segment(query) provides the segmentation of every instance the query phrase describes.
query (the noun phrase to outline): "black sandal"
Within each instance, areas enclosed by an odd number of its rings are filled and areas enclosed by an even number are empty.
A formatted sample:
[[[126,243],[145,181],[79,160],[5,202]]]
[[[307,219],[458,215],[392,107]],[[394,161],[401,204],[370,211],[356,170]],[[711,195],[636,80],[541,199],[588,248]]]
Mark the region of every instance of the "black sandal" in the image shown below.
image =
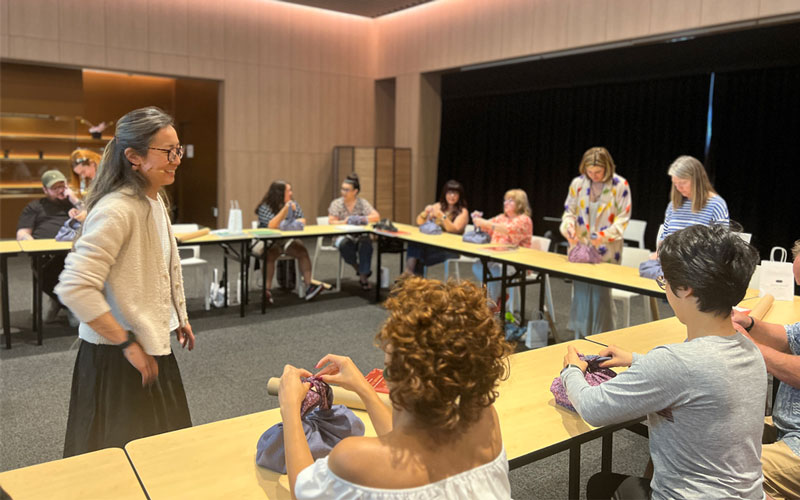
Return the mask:
[[[367,281],[361,281],[360,283],[362,291],[370,291],[372,288],[369,282]]]

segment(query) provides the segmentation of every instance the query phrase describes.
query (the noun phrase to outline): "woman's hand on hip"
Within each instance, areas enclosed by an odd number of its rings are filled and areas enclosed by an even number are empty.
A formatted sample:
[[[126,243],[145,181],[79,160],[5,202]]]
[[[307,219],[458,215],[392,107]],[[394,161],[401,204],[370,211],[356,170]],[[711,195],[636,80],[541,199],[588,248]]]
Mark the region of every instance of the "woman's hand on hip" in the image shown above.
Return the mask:
[[[146,353],[138,342],[134,342],[123,350],[123,354],[130,364],[142,374],[142,383],[143,387],[151,384],[156,381],[158,374],[158,366],[153,356]]]

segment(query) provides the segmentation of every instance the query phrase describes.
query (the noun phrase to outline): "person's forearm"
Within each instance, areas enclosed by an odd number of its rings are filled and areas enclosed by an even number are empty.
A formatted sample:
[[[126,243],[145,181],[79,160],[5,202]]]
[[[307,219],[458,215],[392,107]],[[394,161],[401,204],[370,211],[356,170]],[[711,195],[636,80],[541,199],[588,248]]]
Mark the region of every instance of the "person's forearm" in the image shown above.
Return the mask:
[[[281,414],[283,426],[283,434],[286,466],[292,498],[296,498],[294,493],[296,480],[299,473],[314,462],[303,428],[300,413],[300,408],[292,408],[285,411],[281,407]]]
[[[761,344],[783,353],[791,353],[789,347],[786,330],[783,325],[766,322],[750,317],[754,320],[753,325],[749,333],[752,338],[759,344]]]
[[[379,221],[380,219],[380,215],[378,212],[374,211],[367,216],[367,221],[370,223],[374,223]]]
[[[96,332],[114,344],[119,344],[127,340],[127,331],[116,321],[111,312],[106,312],[97,318],[89,322],[88,325]]]
[[[288,205],[284,205],[284,207],[270,220],[268,224],[268,228],[273,229],[278,229],[280,226],[280,224],[284,219],[287,214],[288,210]]]
[[[337,216],[333,215],[329,215],[329,224],[339,224],[345,222],[345,221],[338,218]]]
[[[16,234],[16,239],[19,240],[32,240],[33,238],[31,229],[19,229]]]
[[[784,353],[767,346],[760,344],[756,344],[759,348],[764,358],[768,372],[781,381],[788,384],[796,389],[800,389],[800,356]]]
[[[385,405],[372,386],[365,380],[363,384],[355,391],[364,404],[377,435],[380,436],[391,431],[393,427],[391,409]]]

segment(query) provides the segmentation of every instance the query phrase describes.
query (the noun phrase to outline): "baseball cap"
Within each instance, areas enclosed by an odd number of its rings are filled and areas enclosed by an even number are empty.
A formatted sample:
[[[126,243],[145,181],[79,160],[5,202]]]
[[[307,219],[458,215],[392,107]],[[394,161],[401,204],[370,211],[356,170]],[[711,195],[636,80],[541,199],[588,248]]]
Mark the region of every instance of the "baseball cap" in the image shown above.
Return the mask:
[[[64,182],[66,185],[67,180],[63,173],[58,170],[48,170],[43,174],[41,178],[43,186],[49,189],[55,184],[59,182]]]

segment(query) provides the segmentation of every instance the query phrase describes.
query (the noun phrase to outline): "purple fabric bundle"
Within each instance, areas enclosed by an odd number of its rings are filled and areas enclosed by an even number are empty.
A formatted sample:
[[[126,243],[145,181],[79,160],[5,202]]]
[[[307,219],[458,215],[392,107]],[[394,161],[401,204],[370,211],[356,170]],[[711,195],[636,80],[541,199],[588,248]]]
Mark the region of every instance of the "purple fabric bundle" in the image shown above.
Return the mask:
[[[442,234],[442,228],[432,220],[429,219],[419,227],[420,232],[424,234],[435,235]]]
[[[322,410],[327,410],[331,409],[333,401],[333,392],[331,386],[319,378],[313,377],[302,378],[303,382],[309,382],[311,386],[304,399],[301,406],[301,417],[305,417],[312,409],[318,407]]]
[[[304,223],[296,219],[296,215],[295,211],[290,209],[287,214],[283,221],[282,220],[279,226],[279,229],[285,231],[300,231],[304,229]]]
[[[585,375],[585,379],[589,385],[596,386],[615,377],[616,373],[608,368],[601,368],[594,360],[599,357],[596,355],[585,355],[579,354],[580,358],[588,363],[588,367]],[[554,379],[551,385],[550,390],[554,396],[556,404],[572,411],[576,411],[567,396],[566,391],[560,376]]]
[[[367,217],[362,215],[352,215],[347,218],[346,223],[350,225],[365,225],[369,222],[368,221]]]
[[[349,409],[342,405],[334,405],[329,409],[318,408],[301,418],[305,435],[314,460],[327,456],[337,443],[348,436],[364,436],[364,423]],[[256,464],[282,474],[286,474],[286,463],[283,430],[283,424],[279,422],[263,433],[257,444]]]
[[[594,246],[578,242],[569,252],[568,258],[569,262],[578,263],[598,263],[602,262],[602,257]]]
[[[656,279],[663,275],[663,272],[659,260],[647,260],[640,263],[639,270],[640,276],[645,278]]]

